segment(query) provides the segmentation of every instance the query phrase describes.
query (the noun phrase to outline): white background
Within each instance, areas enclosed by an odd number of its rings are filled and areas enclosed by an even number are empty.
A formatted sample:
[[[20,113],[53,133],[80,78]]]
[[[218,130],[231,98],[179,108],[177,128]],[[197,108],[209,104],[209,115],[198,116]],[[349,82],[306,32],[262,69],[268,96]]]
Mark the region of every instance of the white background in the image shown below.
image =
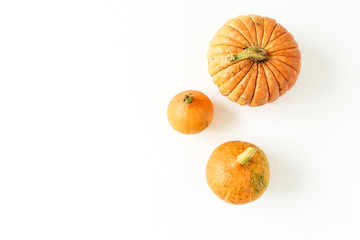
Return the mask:
[[[200,1],[93,1],[89,0],[33,1],[0,1],[0,239],[200,239],[359,239],[360,190],[359,170],[360,122],[359,7],[356,1]],[[209,42],[215,33],[229,18],[252,13],[274,18],[288,29],[295,37],[302,53],[302,70],[296,85],[276,102],[257,108],[240,106],[222,97],[208,75],[206,54]],[[213,194],[206,183],[205,168],[208,158],[215,147],[229,140],[242,140],[251,142],[262,148],[268,156],[271,172],[270,185],[264,195],[253,203],[236,206],[224,203]],[[175,94],[186,89],[200,90],[209,96],[214,103],[215,113],[213,123],[202,133],[189,136],[176,133],[168,123],[166,115],[167,104]]]

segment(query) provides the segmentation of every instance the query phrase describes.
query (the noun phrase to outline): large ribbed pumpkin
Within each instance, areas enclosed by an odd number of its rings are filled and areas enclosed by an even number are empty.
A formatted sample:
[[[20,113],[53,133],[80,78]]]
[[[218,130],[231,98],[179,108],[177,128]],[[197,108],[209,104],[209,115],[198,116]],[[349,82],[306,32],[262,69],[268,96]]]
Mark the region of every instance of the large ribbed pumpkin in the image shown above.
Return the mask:
[[[208,69],[214,83],[218,86],[221,93],[232,101],[236,102],[242,105],[259,106],[274,101],[286,92],[293,87],[298,77],[301,66],[301,54],[298,48],[298,45],[293,36],[281,25],[271,18],[254,15],[240,16],[227,21],[224,26],[220,28],[211,41],[208,52]]]

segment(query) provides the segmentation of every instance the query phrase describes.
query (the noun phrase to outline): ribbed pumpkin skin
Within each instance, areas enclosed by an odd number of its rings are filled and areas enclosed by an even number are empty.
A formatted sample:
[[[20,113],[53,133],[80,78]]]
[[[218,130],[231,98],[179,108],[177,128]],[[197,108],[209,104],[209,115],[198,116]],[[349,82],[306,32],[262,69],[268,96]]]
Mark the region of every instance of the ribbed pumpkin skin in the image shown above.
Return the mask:
[[[219,88],[222,95],[227,96],[230,100],[243,105],[258,106],[275,101],[286,92],[294,86],[300,72],[301,64],[301,54],[297,43],[292,35],[280,24],[273,19],[256,15],[249,15],[247,16],[241,16],[228,20],[224,26],[220,28],[211,41],[207,55],[208,59],[208,69],[213,81]],[[227,59],[230,54],[236,54],[240,53],[246,49],[255,46],[260,47],[266,51],[267,55],[267,59],[263,62],[259,62],[248,59],[232,62]]]
[[[235,204],[245,204],[253,201],[259,198],[265,191],[269,183],[270,173],[268,161],[263,151],[256,146],[250,143],[239,141],[230,141],[219,146],[214,150],[209,159],[206,168],[206,176],[208,184],[213,192],[221,199],[228,203]],[[253,147],[257,149],[257,151],[249,161],[244,165],[240,165],[237,161],[237,156],[246,150],[249,147]]]
[[[203,93],[199,91],[193,90],[188,90],[179,93],[173,97],[168,106],[167,112],[168,120],[171,126],[177,131],[184,134],[195,134],[200,132],[204,130],[212,122],[214,109],[211,100]],[[188,104],[183,101],[185,94],[191,94],[193,98],[192,102]]]

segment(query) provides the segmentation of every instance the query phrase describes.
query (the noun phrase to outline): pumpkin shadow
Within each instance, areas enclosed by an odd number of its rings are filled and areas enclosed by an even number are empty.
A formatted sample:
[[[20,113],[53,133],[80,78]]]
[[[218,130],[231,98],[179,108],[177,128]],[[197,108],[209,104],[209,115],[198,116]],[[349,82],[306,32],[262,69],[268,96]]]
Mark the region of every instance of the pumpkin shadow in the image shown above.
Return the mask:
[[[289,194],[295,191],[299,186],[301,181],[300,176],[296,171],[294,167],[285,161],[284,158],[278,156],[274,156],[270,154],[268,156],[270,168],[270,177],[269,192],[273,194]]]
[[[225,108],[225,103],[224,105],[217,102],[213,102],[214,108],[214,117],[212,122],[208,128],[208,130],[213,131],[220,131],[223,129],[228,128],[232,126],[237,122],[238,122],[238,119],[236,119],[236,116],[233,111],[232,111],[226,107]]]

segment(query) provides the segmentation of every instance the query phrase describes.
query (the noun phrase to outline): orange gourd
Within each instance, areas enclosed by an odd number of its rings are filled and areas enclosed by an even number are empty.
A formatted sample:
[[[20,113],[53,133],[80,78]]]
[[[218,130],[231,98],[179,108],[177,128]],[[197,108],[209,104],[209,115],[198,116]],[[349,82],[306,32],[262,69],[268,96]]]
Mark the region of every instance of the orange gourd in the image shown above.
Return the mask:
[[[184,134],[194,134],[198,133],[202,131],[212,122],[214,109],[211,101],[206,95],[199,91],[191,90],[187,90],[179,93],[173,97],[168,106],[167,112],[168,120],[171,126],[177,131]]]
[[[219,146],[214,150],[209,159],[206,168],[206,175],[207,181],[212,191],[220,198],[226,202],[233,204],[243,204],[248,203],[257,199],[264,193],[269,183],[270,172],[267,158],[263,151],[256,146],[250,143],[239,141],[230,141]]]
[[[229,99],[242,105],[258,106],[275,101],[286,92],[294,86],[300,72],[301,64],[301,54],[299,50],[298,45],[291,33],[273,19],[256,15],[250,15],[246,16],[239,16],[226,22],[224,26],[219,29],[211,41],[207,55],[208,59],[208,69],[214,83],[218,86],[220,93]]]

